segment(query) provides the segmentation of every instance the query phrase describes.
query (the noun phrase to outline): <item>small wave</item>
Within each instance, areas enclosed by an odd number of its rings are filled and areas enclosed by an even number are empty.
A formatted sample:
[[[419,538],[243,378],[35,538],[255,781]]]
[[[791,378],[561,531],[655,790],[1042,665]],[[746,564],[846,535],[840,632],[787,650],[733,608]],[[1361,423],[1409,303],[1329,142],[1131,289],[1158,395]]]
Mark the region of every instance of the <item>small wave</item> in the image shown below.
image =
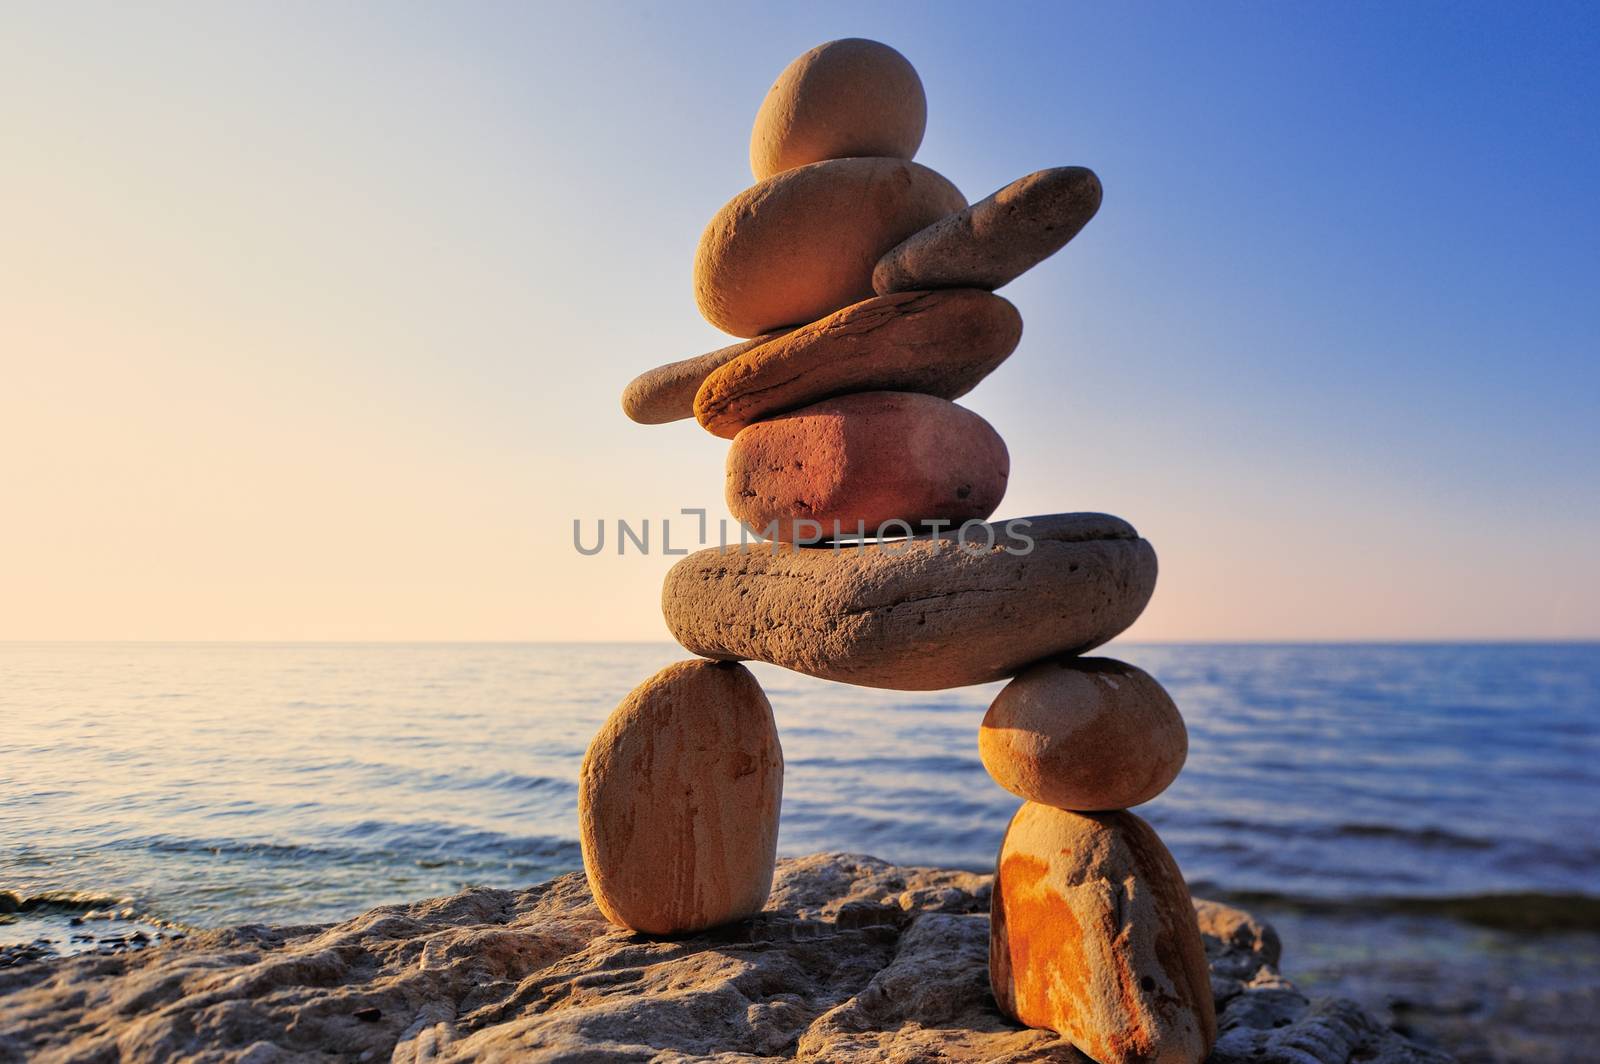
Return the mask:
[[[1332,834],[1349,837],[1382,838],[1391,838],[1425,846],[1440,846],[1454,848],[1484,850],[1494,849],[1498,844],[1492,839],[1463,835],[1434,827],[1408,828],[1394,824],[1366,823],[1335,824],[1331,830]]]
[[[1564,893],[1512,892],[1446,896],[1377,896],[1337,898],[1266,891],[1230,891],[1198,883],[1193,886],[1197,894],[1226,900],[1244,906],[1276,907],[1323,915],[1360,916],[1382,914],[1442,917],[1496,930],[1539,933],[1549,932],[1600,931],[1600,896]]]
[[[577,793],[578,788],[577,781],[547,776],[529,775],[507,772],[498,772],[476,782],[476,785],[498,790],[525,792]]]
[[[910,757],[872,757],[854,758],[830,756],[820,756],[793,759],[787,764],[812,768],[847,769],[861,770],[870,769],[892,769],[902,771],[910,770],[931,773],[966,772],[981,771],[982,762],[975,757],[919,755]]]
[[[342,860],[361,857],[363,853],[352,848],[305,844],[292,844],[236,838],[196,838],[168,835],[153,835],[120,840],[107,844],[107,848],[118,851],[136,847],[154,853],[180,855],[243,856],[285,860],[301,860],[312,858]]]
[[[33,893],[0,889],[0,914],[48,911],[78,913],[125,907],[133,900],[128,897],[88,890],[49,890]]]
[[[1334,840],[1344,838],[1388,839],[1412,844],[1421,847],[1485,851],[1499,848],[1503,843],[1493,839],[1462,834],[1433,826],[1413,827],[1391,824],[1364,822],[1335,823],[1322,825],[1301,822],[1285,823],[1228,817],[1205,817],[1194,820],[1193,826],[1214,827],[1225,831],[1306,840]]]
[[[576,793],[578,786],[576,780],[540,775],[531,775],[505,771],[499,771],[481,776],[454,773],[438,773],[428,777],[424,786],[430,790],[472,791],[482,789],[525,793],[538,792],[561,794]]]
[[[384,787],[401,786],[429,791],[464,791],[487,790],[527,793],[532,792],[563,794],[576,793],[577,779],[543,775],[532,775],[503,770],[480,775],[462,771],[438,772],[420,771],[409,765],[347,757],[335,760],[306,762],[292,767],[294,774],[338,780],[362,777]],[[575,756],[581,756],[582,748],[573,751]]]
[[[516,836],[436,822],[400,822],[385,820],[365,820],[346,826],[337,833],[347,844],[322,842],[290,843],[244,838],[200,838],[162,834],[123,839],[106,845],[115,852],[135,848],[158,854],[233,857],[266,861],[333,863],[388,863],[398,857],[410,862],[444,856],[456,861],[551,859],[571,860],[578,850],[577,840],[548,836]]]

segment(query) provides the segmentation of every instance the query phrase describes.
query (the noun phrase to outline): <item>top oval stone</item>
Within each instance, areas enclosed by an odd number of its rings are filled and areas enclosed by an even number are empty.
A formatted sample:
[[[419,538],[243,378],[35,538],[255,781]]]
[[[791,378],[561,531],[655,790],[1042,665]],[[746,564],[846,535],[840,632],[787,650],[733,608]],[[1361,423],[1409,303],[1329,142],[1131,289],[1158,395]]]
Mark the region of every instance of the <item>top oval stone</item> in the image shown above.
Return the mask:
[[[875,156],[911,159],[920,145],[926,125],[926,96],[919,76],[906,58],[889,46],[867,39],[847,38],[819,45],[789,63],[770,89],[757,114],[751,134],[750,159],[752,172],[758,181],[793,168],[826,159]]]
[[[927,167],[901,159],[876,157],[826,160],[787,171],[754,185],[725,204],[708,224],[697,247],[694,268],[694,290],[699,309],[709,323],[736,336],[748,337],[808,323],[873,295],[873,269],[881,256],[907,237],[965,206],[965,198],[947,179]]]

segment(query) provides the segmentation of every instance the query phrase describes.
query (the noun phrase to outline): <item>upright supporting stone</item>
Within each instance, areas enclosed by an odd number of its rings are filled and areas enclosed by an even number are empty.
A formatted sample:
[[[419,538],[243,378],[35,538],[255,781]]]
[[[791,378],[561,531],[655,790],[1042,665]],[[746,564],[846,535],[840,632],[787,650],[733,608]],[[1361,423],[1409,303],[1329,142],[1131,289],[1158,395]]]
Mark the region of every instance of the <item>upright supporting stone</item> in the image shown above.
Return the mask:
[[[1000,1010],[1025,1025],[1054,1030],[1100,1064],[1198,1064],[1208,1055],[1217,1035],[1206,957],[1188,890],[1174,861],[1150,825],[1128,812],[1081,815],[1028,801],[1015,815],[1002,842],[991,903],[990,979]]]
[[[649,934],[678,934],[700,930],[753,915],[765,906],[774,871],[783,773],[782,754],[770,704],[752,674],[739,664],[694,660],[666,667],[631,692],[592,740],[581,770],[579,797],[580,837],[586,874],[598,908],[613,922]]]

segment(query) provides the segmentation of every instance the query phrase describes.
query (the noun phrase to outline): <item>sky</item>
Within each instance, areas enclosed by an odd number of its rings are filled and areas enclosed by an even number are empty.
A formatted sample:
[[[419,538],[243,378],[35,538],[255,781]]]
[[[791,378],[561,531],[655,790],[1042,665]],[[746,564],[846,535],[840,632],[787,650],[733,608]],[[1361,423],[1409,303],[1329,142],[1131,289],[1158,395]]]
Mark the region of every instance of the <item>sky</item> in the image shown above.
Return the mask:
[[[721,204],[748,185],[748,129],[767,87],[790,59],[821,41],[859,35],[891,43],[917,66],[928,93],[928,132],[918,156],[975,200],[1036,168],[1091,166],[1106,188],[1100,215],[1063,251],[1004,289],[1026,322],[1020,349],[964,400],[1008,441],[1013,475],[998,517],[1077,510],[1109,511],[1134,522],[1162,559],[1155,599],[1128,637],[1145,640],[1571,639],[1600,637],[1600,7],[1551,3],[1008,5],[995,11],[954,4],[289,4],[7,4],[0,54],[0,639],[479,640],[664,640],[658,589],[672,556],[576,552],[572,523],[661,521],[673,517],[674,547],[696,530],[684,507],[720,516],[725,443],[688,422],[639,427],[621,415],[619,391],[636,372],[729,343],[696,313],[689,272],[699,232]]]

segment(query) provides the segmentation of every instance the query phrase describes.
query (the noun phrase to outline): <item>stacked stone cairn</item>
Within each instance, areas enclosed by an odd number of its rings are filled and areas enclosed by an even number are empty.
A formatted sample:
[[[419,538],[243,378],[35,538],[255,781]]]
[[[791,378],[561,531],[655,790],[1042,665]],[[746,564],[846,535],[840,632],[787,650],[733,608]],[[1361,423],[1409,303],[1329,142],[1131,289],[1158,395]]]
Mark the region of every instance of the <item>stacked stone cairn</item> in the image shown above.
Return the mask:
[[[992,897],[990,980],[1000,1010],[1024,1025],[1055,1030],[1097,1062],[1200,1062],[1216,1036],[1207,964],[1187,888],[1171,855],[1148,824],[1127,810],[1164,791],[1187,757],[1186,727],[1171,699],[1148,673],[1114,660],[1077,656],[1123,632],[1147,605],[1157,576],[1154,550],[1122,519],[1078,512],[991,523],[1010,474],[1007,447],[986,420],[954,403],[1009,356],[1022,335],[1019,312],[994,291],[1060,249],[1093,217],[1102,196],[1097,176],[1079,166],[1037,171],[970,206],[949,180],[911,160],[923,137],[927,104],[918,74],[896,50],[851,38],[822,45],[795,59],[774,84],[756,116],[749,155],[757,183],[725,204],[703,232],[693,271],[700,312],[742,343],[644,373],[626,388],[622,405],[633,420],[654,424],[690,417],[730,444],[725,481],[729,509],[762,538],[691,553],[669,571],[662,596],[667,623],[684,647],[701,657],[666,668],[630,693],[592,742],[581,772],[580,815],[584,863],[596,902],[609,919],[643,934],[678,935],[749,917],[764,908],[774,871],[783,761],[770,703],[742,660],[759,660],[837,682],[901,690],[935,690],[1008,679],[979,728],[980,758],[997,783],[1025,800],[1003,836]]]

